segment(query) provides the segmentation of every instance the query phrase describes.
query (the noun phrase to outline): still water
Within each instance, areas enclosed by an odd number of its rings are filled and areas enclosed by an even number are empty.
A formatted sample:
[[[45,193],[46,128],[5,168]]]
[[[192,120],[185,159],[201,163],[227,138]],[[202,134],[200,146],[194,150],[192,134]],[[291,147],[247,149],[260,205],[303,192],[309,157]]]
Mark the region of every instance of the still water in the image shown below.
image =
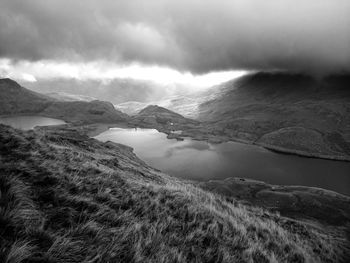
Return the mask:
[[[174,139],[168,140],[165,134],[161,133],[153,129],[132,129],[112,128],[95,137],[95,138],[102,141],[111,141],[128,145],[134,148],[134,152],[143,160],[152,166],[174,176],[189,179],[199,180],[222,179],[230,177],[241,177],[264,181],[273,184],[314,186],[336,191],[345,194],[350,195],[350,162],[345,162],[308,158],[291,155],[278,154],[257,146],[231,142],[216,144],[211,144],[206,142],[187,139],[183,141],[178,141]]]
[[[27,130],[33,129],[36,126],[43,126],[58,125],[67,123],[62,120],[44,117],[38,116],[16,116],[14,117],[0,117],[0,123],[8,125],[18,129]]]

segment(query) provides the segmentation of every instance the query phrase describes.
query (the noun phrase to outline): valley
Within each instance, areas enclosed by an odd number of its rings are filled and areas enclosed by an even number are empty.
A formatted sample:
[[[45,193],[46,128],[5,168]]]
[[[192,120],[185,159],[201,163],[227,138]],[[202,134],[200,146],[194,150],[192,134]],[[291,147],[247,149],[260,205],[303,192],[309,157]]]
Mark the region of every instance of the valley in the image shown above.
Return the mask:
[[[137,1],[124,0],[82,1],[54,0],[38,1],[0,0],[0,263],[350,263],[350,0],[267,1],[255,0],[157,0]]]
[[[166,103],[170,109],[182,107],[183,116],[158,105],[150,105],[142,108],[143,103],[132,103],[119,108],[134,113],[130,116],[115,109],[111,103],[96,100],[88,101],[61,100],[36,93],[21,87],[16,83],[2,80],[1,88],[12,87],[15,91],[4,98],[0,111],[1,115],[22,114],[35,114],[47,117],[57,118],[79,126],[83,124],[90,134],[97,134],[109,127],[120,126],[154,128],[167,134],[169,138],[178,138],[190,137],[196,140],[217,143],[233,141],[259,145],[271,150],[278,152],[310,157],[350,161],[350,113],[350,94],[348,90],[349,76],[331,76],[320,81],[303,75],[280,73],[255,73],[200,92],[193,97],[172,99]],[[28,99],[24,101],[17,100],[21,93]],[[176,134],[171,131],[181,130],[181,134]],[[195,119],[184,116],[197,116]]]

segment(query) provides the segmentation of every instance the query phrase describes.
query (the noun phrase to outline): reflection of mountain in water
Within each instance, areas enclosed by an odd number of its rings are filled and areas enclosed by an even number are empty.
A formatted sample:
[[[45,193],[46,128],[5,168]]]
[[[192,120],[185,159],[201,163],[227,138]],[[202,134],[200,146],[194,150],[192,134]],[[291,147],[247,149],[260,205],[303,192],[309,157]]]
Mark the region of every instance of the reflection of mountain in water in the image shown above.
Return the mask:
[[[169,148],[165,153],[165,157],[171,157],[175,152],[187,149],[192,149],[198,151],[209,151],[213,150],[208,143],[198,141],[186,140],[181,143],[179,143]]]

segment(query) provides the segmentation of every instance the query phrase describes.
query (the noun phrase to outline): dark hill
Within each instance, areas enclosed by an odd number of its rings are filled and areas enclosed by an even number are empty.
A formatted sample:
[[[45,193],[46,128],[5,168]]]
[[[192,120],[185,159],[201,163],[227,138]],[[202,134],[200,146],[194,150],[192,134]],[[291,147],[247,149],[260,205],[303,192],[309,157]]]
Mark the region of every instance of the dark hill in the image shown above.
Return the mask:
[[[196,121],[186,118],[179,114],[165,108],[155,105],[150,105],[143,109],[137,114],[133,117],[136,119],[146,122],[151,122],[149,123],[156,122],[162,124],[171,123],[175,124],[192,123],[196,123]]]
[[[165,108],[155,105],[150,105],[140,111],[139,113],[132,117],[131,122],[134,125],[138,127],[148,128],[152,128],[156,129],[161,132],[168,134],[168,138],[175,138],[182,141],[182,132],[190,130],[196,130],[200,129],[200,123],[197,121],[187,118],[186,118],[179,114]]]
[[[334,157],[339,159],[350,158],[350,77],[346,75],[331,76],[323,79],[315,79],[309,76],[298,74],[276,73],[257,73],[241,77],[237,80],[228,82],[211,89],[213,96],[199,106],[200,120],[208,123],[229,138],[237,138],[247,140],[280,151],[292,152],[312,156]]]
[[[7,79],[0,79],[0,114],[22,114],[26,113],[39,112],[43,110],[55,100],[46,96],[29,90],[24,88],[14,81],[10,79],[6,78]]]
[[[114,123],[128,120],[129,117],[125,114],[115,109],[111,103],[97,100],[89,102],[83,101],[72,101],[68,102],[64,101],[60,101],[24,88],[14,81],[10,79],[0,79],[0,115],[37,115],[62,119],[69,122],[92,123],[100,122],[101,123]]]

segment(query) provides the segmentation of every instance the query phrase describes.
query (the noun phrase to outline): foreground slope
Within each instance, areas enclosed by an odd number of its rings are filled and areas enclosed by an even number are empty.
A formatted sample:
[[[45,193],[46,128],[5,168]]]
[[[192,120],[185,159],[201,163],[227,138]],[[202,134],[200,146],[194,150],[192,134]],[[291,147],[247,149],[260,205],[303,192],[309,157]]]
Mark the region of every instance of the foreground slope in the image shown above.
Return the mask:
[[[201,189],[192,184],[175,179],[155,170],[136,157],[129,147],[109,142],[103,143],[80,134],[69,128],[58,130],[54,128],[23,132],[0,124],[0,229],[1,237],[0,262],[267,262],[348,262],[349,256],[348,240],[340,228],[331,230],[314,224],[304,223],[240,203],[237,199],[221,197]]]
[[[0,115],[37,115],[62,119],[68,122],[93,123],[99,122],[106,123],[113,123],[126,121],[129,117],[127,115],[115,109],[111,103],[102,101],[94,100],[89,102],[85,101],[60,101],[45,95],[34,92],[27,89],[10,79],[0,79]]]

